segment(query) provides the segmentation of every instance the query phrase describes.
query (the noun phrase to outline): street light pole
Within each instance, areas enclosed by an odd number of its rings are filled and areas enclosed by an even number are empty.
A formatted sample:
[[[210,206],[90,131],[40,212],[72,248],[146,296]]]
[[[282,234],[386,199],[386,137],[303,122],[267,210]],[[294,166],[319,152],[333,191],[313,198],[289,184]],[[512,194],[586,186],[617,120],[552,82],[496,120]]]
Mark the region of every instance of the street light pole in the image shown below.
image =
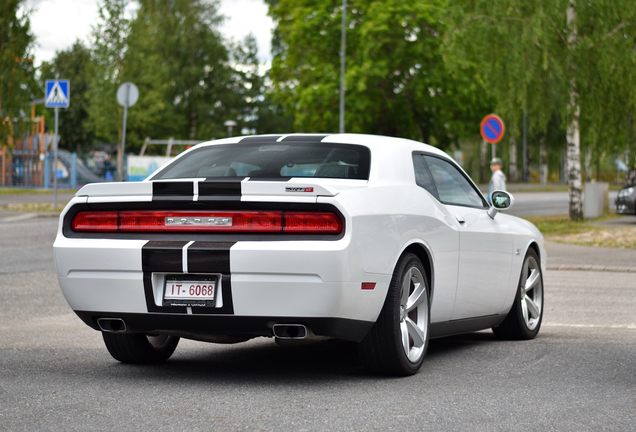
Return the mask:
[[[346,12],[347,4],[346,0],[343,0],[342,13],[341,45],[341,68],[340,91],[340,109],[339,130],[340,134],[345,132],[344,115],[345,117],[345,63],[346,41]]]

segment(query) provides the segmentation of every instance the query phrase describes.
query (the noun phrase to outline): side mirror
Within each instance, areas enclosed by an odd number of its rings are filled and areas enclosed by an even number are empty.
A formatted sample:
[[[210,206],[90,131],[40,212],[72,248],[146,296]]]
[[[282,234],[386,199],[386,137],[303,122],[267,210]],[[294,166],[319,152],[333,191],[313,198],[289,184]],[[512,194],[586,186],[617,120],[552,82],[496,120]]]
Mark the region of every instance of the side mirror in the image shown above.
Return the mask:
[[[491,195],[492,205],[488,211],[488,215],[493,219],[499,210],[505,210],[510,208],[514,203],[514,197],[509,193],[505,191],[494,191]]]

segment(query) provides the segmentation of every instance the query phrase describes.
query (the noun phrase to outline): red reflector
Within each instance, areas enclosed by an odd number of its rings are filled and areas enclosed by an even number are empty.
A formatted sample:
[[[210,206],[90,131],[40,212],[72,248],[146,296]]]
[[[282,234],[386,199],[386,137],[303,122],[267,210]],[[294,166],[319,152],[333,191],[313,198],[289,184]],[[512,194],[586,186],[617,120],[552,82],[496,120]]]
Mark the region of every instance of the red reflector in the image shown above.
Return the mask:
[[[372,290],[375,288],[376,284],[377,283],[362,283],[361,285],[361,289],[364,290]]]
[[[81,212],[76,215],[71,225],[74,231],[111,232],[243,232],[266,233],[329,234],[339,234],[342,230],[342,223],[338,217],[332,213],[265,211],[244,211],[240,212],[224,211],[123,211],[119,212]]]
[[[285,212],[285,222],[284,231],[290,233],[339,234],[342,230],[342,224],[340,220],[335,214],[322,212],[321,213],[311,212]]]
[[[76,215],[72,223],[72,229],[75,231],[98,231],[113,232],[118,230],[118,212],[82,212]]]

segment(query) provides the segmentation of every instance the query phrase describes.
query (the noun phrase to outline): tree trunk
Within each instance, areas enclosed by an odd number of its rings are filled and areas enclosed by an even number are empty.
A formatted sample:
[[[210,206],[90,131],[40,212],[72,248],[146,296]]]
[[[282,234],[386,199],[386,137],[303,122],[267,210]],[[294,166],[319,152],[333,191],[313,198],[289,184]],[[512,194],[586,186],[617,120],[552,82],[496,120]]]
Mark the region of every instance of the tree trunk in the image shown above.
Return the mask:
[[[515,137],[511,135],[510,141],[509,176],[510,182],[518,182],[517,157],[517,142]]]
[[[627,158],[628,171],[626,175],[626,184],[631,185],[636,184],[636,158],[634,155],[634,149],[636,146],[636,138],[634,135],[634,117],[633,113],[629,113],[629,126]]]
[[[627,149],[627,156],[626,160],[628,168],[626,175],[625,182],[626,185],[632,185],[636,183],[636,159],[633,157],[631,152]]]
[[[569,56],[567,66],[567,70],[569,81],[569,91],[567,137],[567,174],[569,189],[569,214],[570,220],[583,220],[582,203],[582,189],[580,155],[580,132],[579,128],[580,110],[575,72],[576,68],[575,63],[575,50],[578,39],[577,24],[576,0],[570,0],[567,12],[568,44]]]
[[[592,167],[591,169],[592,152],[591,147],[588,147],[587,151],[585,154],[585,164],[586,182],[591,182],[592,178]]]
[[[548,181],[548,174],[547,153],[546,138],[543,134],[540,139],[540,154],[539,158],[540,170],[540,184],[546,185]]]

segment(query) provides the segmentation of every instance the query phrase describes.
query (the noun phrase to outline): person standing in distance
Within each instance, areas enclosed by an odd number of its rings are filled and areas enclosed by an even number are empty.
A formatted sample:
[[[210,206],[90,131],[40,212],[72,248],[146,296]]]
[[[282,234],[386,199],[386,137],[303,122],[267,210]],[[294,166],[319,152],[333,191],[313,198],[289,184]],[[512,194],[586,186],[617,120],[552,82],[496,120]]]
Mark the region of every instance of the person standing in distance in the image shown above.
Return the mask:
[[[501,190],[502,191],[506,191],[506,178],[505,174],[501,170],[503,164],[501,158],[493,158],[490,163],[490,168],[492,172],[492,176],[488,188],[487,197],[488,203],[492,203],[491,195],[495,191]]]

